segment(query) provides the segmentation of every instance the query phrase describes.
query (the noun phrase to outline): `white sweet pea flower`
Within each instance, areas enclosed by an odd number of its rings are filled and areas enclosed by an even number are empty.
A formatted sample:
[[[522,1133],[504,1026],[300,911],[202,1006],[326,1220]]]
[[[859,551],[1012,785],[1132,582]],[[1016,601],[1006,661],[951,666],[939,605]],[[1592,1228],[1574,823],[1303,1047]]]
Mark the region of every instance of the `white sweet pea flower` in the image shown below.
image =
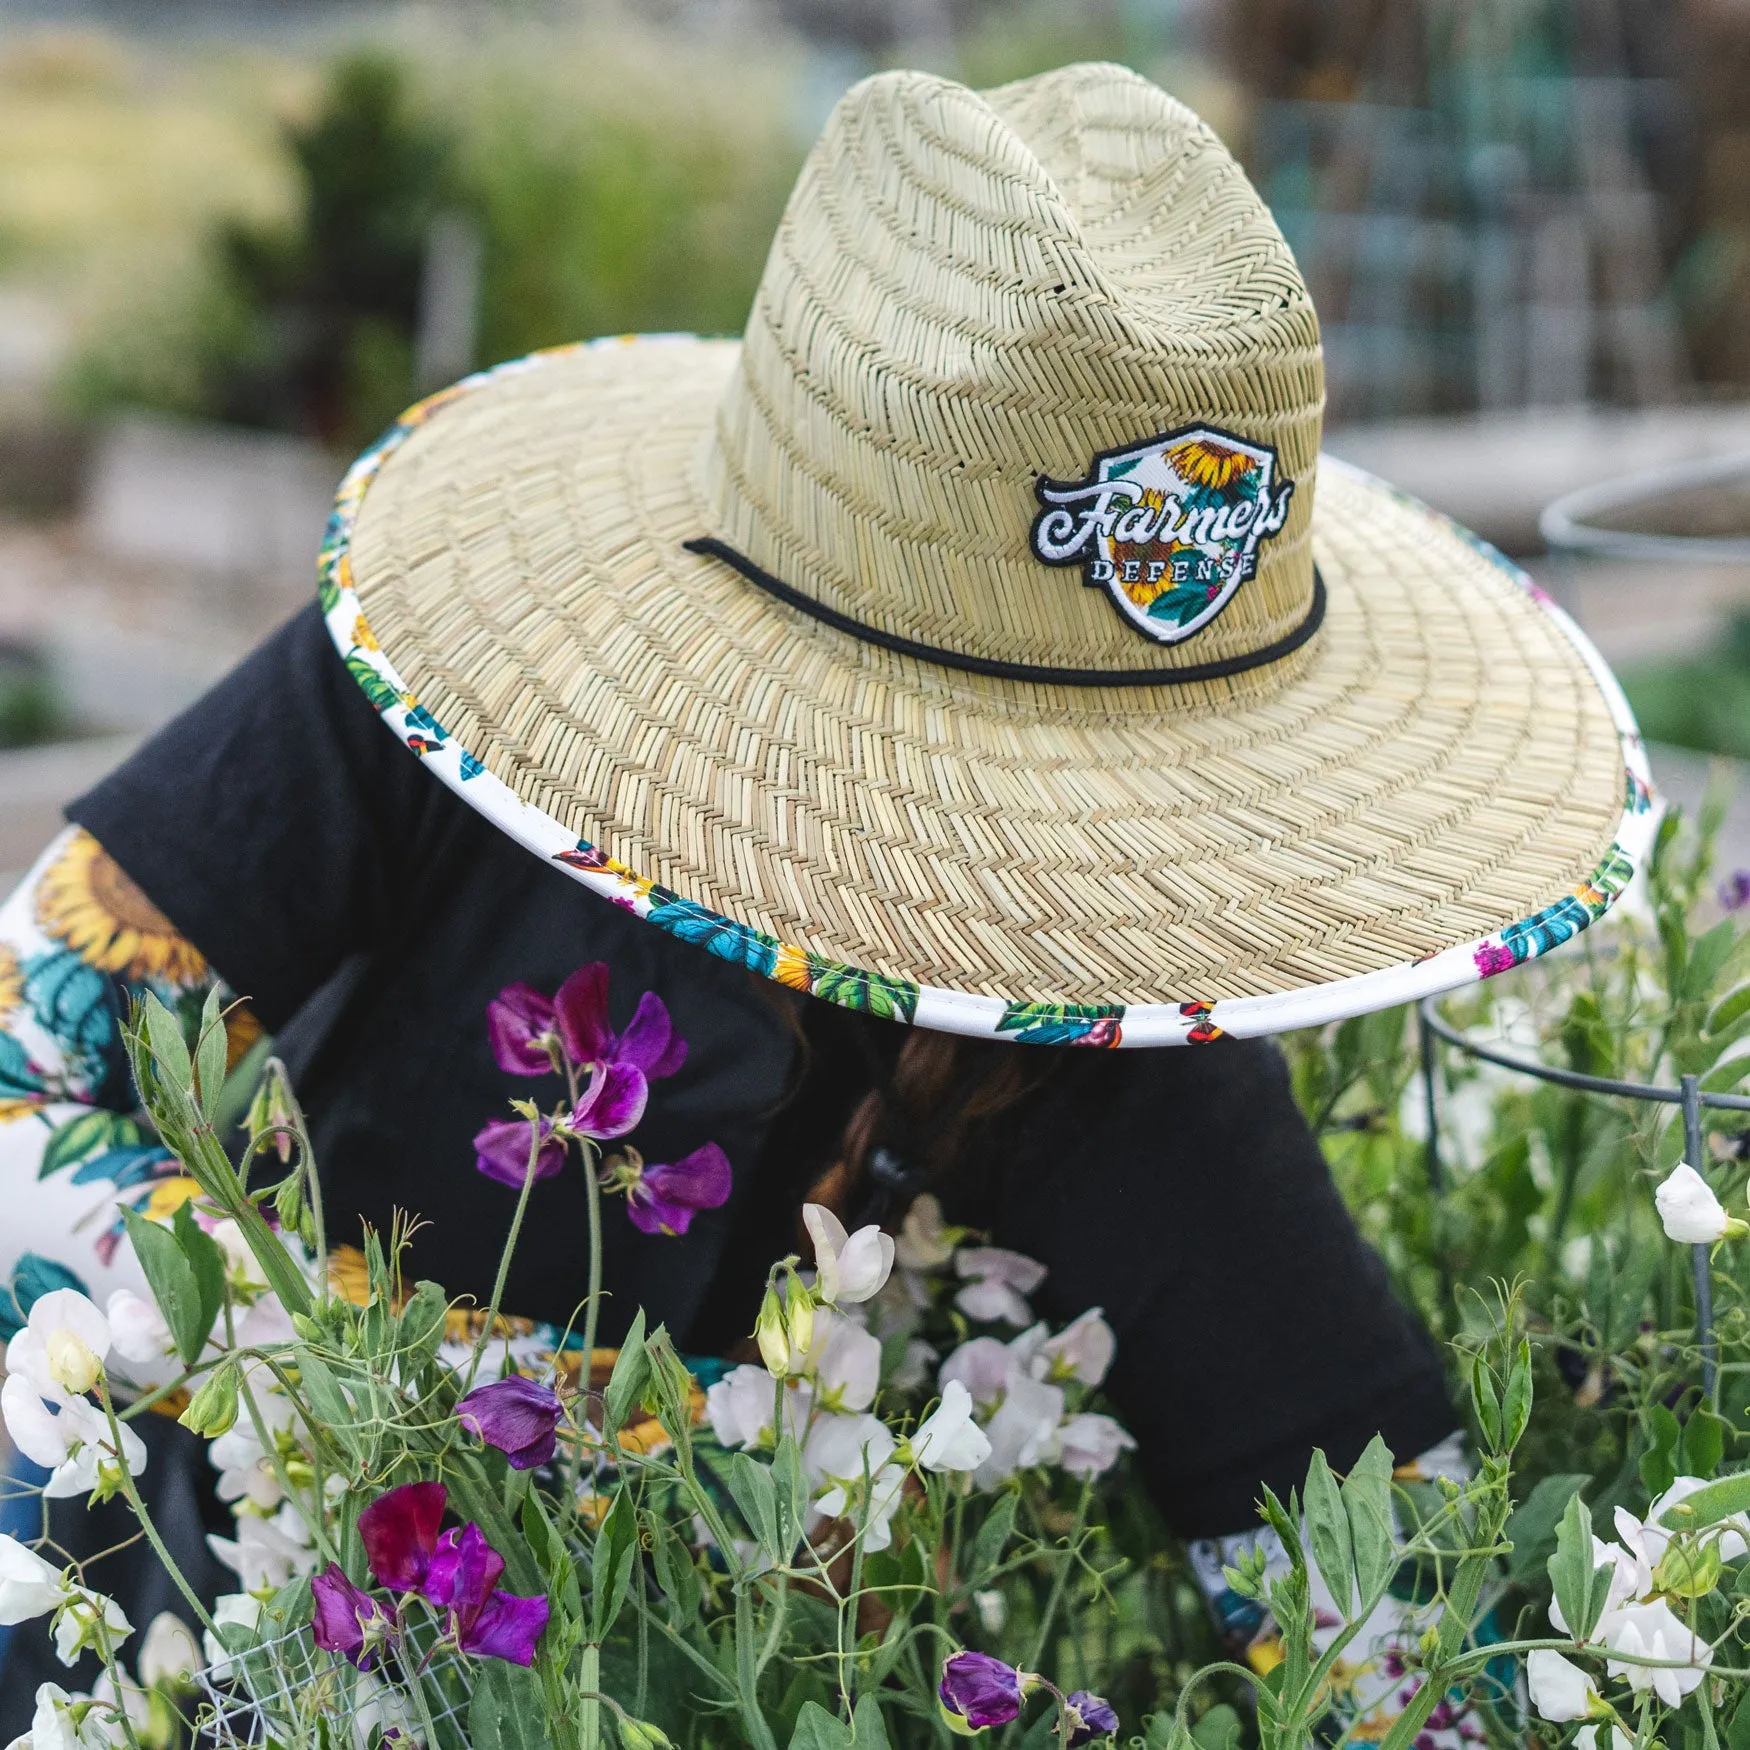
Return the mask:
[[[1015,1350],[995,1337],[972,1338],[954,1349],[941,1366],[937,1382],[944,1387],[951,1381],[958,1381],[966,1388],[979,1412],[987,1414],[998,1405],[1020,1371]]]
[[[901,1467],[888,1464],[898,1446],[890,1430],[876,1416],[823,1415],[812,1429],[803,1451],[804,1470],[817,1486],[826,1485],[813,1505],[820,1524],[841,1518],[858,1527],[865,1551],[876,1551],[891,1547],[891,1522],[902,1502],[905,1474]]]
[[[11,1626],[48,1613],[60,1605],[67,1593],[60,1571],[15,1538],[0,1534],[0,1626]]]
[[[1032,1311],[1025,1298],[1037,1289],[1047,1274],[1046,1266],[1015,1252],[997,1246],[959,1249],[954,1258],[955,1271],[968,1284],[956,1295],[954,1303],[967,1317],[982,1322],[1004,1322],[1021,1328],[1031,1323]]]
[[[1681,1244],[1713,1244],[1730,1235],[1741,1235],[1750,1231],[1746,1224],[1729,1217],[1702,1175],[1689,1163],[1681,1161],[1655,1191],[1655,1204],[1668,1237]]]
[[[1527,1678],[1531,1703],[1541,1717],[1549,1722],[1566,1723],[1586,1718],[1597,1695],[1586,1673],[1558,1652],[1546,1649],[1532,1651],[1527,1660]]]
[[[366,1750],[370,1744],[418,1742],[419,1722],[410,1697],[400,1688],[386,1683],[374,1672],[364,1672],[357,1678],[352,1699],[351,1718],[352,1740],[357,1750]]]
[[[126,1743],[126,1734],[113,1707],[83,1695],[70,1693],[52,1683],[43,1683],[36,1692],[36,1705],[28,1740],[31,1750],[103,1750]]]
[[[6,1349],[5,1370],[9,1376],[21,1376],[44,1398],[57,1404],[90,1391],[103,1373],[103,1364],[111,1346],[111,1331],[105,1315],[89,1298],[76,1290],[63,1288],[44,1293],[32,1305],[25,1325],[13,1336]]]
[[[1057,1431],[1058,1461],[1063,1469],[1073,1475],[1084,1478],[1102,1475],[1116,1463],[1121,1453],[1136,1448],[1136,1440],[1116,1420],[1104,1414],[1083,1412],[1067,1418]]]
[[[145,1631],[138,1658],[140,1680],[149,1687],[165,1686],[174,1689],[187,1688],[200,1666],[200,1652],[192,1632],[174,1612],[162,1611],[154,1618]]]
[[[1668,1510],[1707,1485],[1709,1480],[1687,1476],[1677,1478],[1669,1489],[1650,1504],[1644,1522],[1621,1508],[1616,1509],[1617,1529],[1625,1544],[1639,1552],[1649,1571],[1657,1567],[1672,1539],[1684,1529],[1683,1524],[1668,1527],[1660,1522]],[[1732,1561],[1750,1551],[1750,1514],[1740,1513],[1707,1528],[1703,1540],[1716,1543],[1721,1561]]]
[[[809,1370],[814,1382],[817,1402],[823,1409],[844,1412],[866,1411],[874,1400],[879,1383],[882,1346],[879,1340],[856,1321],[828,1307],[817,1316],[814,1345],[810,1353]]]
[[[907,1443],[911,1463],[935,1472],[976,1470],[990,1456],[991,1441],[973,1420],[973,1401],[964,1383],[951,1379],[943,1386],[940,1404],[913,1433]]]
[[[253,1631],[259,1626],[262,1602],[247,1593],[224,1594],[216,1599],[212,1609],[212,1618],[217,1628],[239,1627]],[[211,1630],[203,1630],[202,1643],[206,1667],[215,1680],[223,1680],[229,1671],[231,1661],[226,1649]]]
[[[254,1592],[265,1586],[276,1589],[295,1576],[313,1572],[317,1558],[301,1513],[288,1501],[271,1519],[245,1513],[238,1518],[236,1539],[227,1539],[209,1534],[207,1541],[215,1557],[237,1574],[244,1590]]]
[[[705,1408],[716,1438],[724,1447],[749,1449],[773,1444],[774,1380],[762,1366],[743,1364],[729,1371],[708,1389]],[[798,1438],[807,1423],[813,1401],[813,1387],[805,1380],[790,1380],[784,1385],[784,1413],[787,1433]]]
[[[53,1630],[57,1657],[63,1665],[71,1667],[86,1650],[113,1653],[133,1632],[132,1623],[114,1600],[84,1588],[70,1588],[54,1620]]]
[[[1708,1643],[1689,1629],[1662,1598],[1649,1603],[1627,1605],[1601,1619],[1597,1636],[1611,1652],[1664,1661],[1685,1661],[1685,1665],[1642,1665],[1611,1656],[1605,1666],[1610,1677],[1626,1680],[1636,1693],[1650,1689],[1669,1707],[1675,1708],[1701,1683],[1714,1655]]]
[[[940,1203],[934,1195],[925,1193],[914,1199],[903,1220],[895,1245],[896,1260],[902,1269],[918,1273],[928,1273],[943,1269],[952,1259],[962,1230],[950,1228],[945,1224]]]
[[[59,1409],[52,1409],[22,1375],[10,1374],[0,1388],[0,1413],[15,1446],[28,1458],[53,1472],[42,1493],[49,1498],[65,1498],[89,1493],[98,1486],[101,1470],[117,1468],[112,1436],[104,1414],[84,1398],[66,1398]],[[147,1467],[147,1448],[127,1424],[121,1423],[121,1454],[131,1475],[137,1476]]]
[[[1038,1376],[1060,1385],[1074,1380],[1090,1387],[1098,1386],[1106,1376],[1115,1354],[1116,1341],[1114,1333],[1103,1317],[1102,1309],[1095,1307],[1081,1314],[1061,1332],[1042,1342],[1034,1367],[1039,1370]]]
[[[174,1342],[163,1315],[153,1300],[125,1288],[114,1291],[108,1298],[106,1312],[114,1350],[124,1360],[136,1366],[152,1366],[170,1357],[174,1351]]]
[[[221,1500],[232,1502],[245,1498],[264,1513],[276,1507],[284,1497],[284,1491],[246,1408],[241,1408],[236,1423],[224,1434],[214,1439],[209,1448],[209,1461],[220,1473],[215,1492]],[[291,1400],[265,1386],[273,1377],[265,1370],[244,1370],[264,1428],[271,1440],[290,1432],[296,1417]]]
[[[839,1219],[826,1207],[812,1203],[804,1205],[803,1220],[814,1245],[818,1296],[826,1303],[836,1305],[864,1302],[878,1294],[887,1281],[894,1262],[895,1242],[876,1225],[865,1226],[849,1237]]]
[[[985,1425],[989,1449],[975,1472],[975,1481],[982,1487],[990,1487],[1018,1470],[1029,1469],[1056,1458],[1058,1431],[1064,1415],[1064,1390],[1018,1373],[1013,1379],[1000,1405]]]

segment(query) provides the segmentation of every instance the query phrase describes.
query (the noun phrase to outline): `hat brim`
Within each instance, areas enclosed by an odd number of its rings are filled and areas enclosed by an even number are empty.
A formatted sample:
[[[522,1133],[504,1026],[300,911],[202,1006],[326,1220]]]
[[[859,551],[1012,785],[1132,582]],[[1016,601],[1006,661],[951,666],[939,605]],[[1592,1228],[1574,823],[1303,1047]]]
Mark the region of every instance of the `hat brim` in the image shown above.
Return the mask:
[[[1329,604],[1320,634],[1281,668],[1199,688],[1064,688],[960,673],[884,650],[796,613],[682,542],[710,531],[700,472],[734,343],[649,336],[568,347],[482,373],[410,410],[347,474],[323,550],[320,583],[328,627],[350,670],[396,733],[457,793],[528,849],[674,935],[823,999],[940,1030],[1031,1042],[1166,1045],[1315,1024],[1449,990],[1542,953],[1602,917],[1642,861],[1654,827],[1648,774],[1633,719],[1607,668],[1578,629],[1503,558],[1436,513],[1326,457],[1318,478],[1313,541]]]

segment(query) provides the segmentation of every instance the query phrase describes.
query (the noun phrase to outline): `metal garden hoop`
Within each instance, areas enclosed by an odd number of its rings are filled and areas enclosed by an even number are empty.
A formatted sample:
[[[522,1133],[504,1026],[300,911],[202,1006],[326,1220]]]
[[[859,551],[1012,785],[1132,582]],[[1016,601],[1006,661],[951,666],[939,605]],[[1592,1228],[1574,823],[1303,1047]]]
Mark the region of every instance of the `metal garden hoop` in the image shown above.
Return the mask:
[[[1701,1090],[1697,1076],[1684,1074],[1676,1087],[1596,1077],[1550,1065],[1472,1040],[1444,1019],[1438,1011],[1438,997],[1429,997],[1418,1005],[1421,1068],[1427,1125],[1426,1166],[1431,1186],[1438,1195],[1445,1188],[1446,1176],[1440,1153],[1436,1080],[1436,1040],[1472,1058],[1544,1082],[1582,1092],[1651,1103],[1676,1104],[1682,1108],[1685,1136],[1685,1158],[1700,1165],[1703,1146],[1701,1115],[1703,1109],[1750,1112],[1750,1097]],[[1715,1394],[1718,1374],[1718,1347],[1713,1318],[1711,1287],[1711,1247],[1702,1243],[1691,1247],[1698,1342],[1701,1350],[1703,1391],[1711,1402]]]

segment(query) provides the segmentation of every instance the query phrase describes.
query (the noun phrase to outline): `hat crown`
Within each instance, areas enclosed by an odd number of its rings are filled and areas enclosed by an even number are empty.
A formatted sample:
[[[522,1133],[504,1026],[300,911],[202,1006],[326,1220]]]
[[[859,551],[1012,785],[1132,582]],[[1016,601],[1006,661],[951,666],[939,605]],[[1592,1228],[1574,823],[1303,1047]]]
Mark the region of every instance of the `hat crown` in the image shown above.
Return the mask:
[[[1306,623],[1314,592],[1310,524],[1323,399],[1322,357],[1314,308],[1286,243],[1237,163],[1194,113],[1125,68],[1082,64],[982,94],[929,74],[885,73],[860,83],[841,100],[804,166],[773,244],[704,467],[718,537],[763,570],[829,609],[889,636],[1001,663],[1106,670],[1175,669],[1258,656]]]

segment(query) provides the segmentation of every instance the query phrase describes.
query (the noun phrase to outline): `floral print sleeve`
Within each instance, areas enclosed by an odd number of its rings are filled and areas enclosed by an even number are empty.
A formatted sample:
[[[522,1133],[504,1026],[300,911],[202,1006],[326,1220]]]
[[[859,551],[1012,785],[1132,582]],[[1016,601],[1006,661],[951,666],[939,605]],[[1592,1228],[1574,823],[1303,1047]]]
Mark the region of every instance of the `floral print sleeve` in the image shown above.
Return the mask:
[[[0,909],[0,1215],[0,1342],[8,1339],[37,1297],[52,1288],[74,1287],[102,1303],[116,1288],[140,1286],[118,1207],[124,1203],[146,1215],[166,1215],[192,1186],[137,1112],[121,1031],[131,1001],[149,989],[175,1010],[198,1009],[214,978],[199,950],[185,940],[90,834],[74,826],[60,834]],[[250,1012],[236,1007],[230,1017],[230,1058],[235,1065],[260,1033]]]

